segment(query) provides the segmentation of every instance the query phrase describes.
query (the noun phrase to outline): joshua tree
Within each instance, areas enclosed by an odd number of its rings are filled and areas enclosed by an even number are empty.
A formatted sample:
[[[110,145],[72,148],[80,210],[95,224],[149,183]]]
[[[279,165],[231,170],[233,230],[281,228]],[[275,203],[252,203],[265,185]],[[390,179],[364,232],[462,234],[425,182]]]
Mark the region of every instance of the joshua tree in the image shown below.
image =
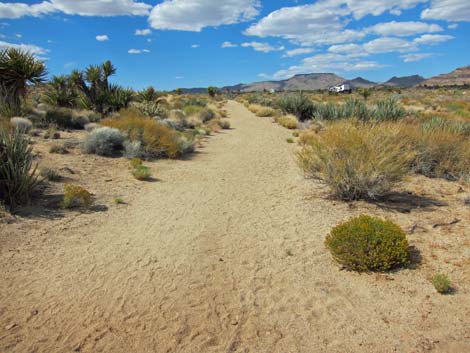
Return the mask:
[[[208,87],[208,93],[210,97],[216,97],[214,96],[218,93],[218,89],[216,87],[210,86],[212,87]]]
[[[29,52],[14,48],[8,48],[0,51],[0,113],[11,116],[21,113],[21,102],[24,98],[26,94],[28,84],[35,84],[43,82],[47,73],[44,63]]]
[[[148,103],[156,101],[159,98],[160,94],[151,86],[149,86],[149,87],[138,93],[138,101]]]
[[[42,100],[46,103],[53,106],[72,108],[76,107],[79,103],[80,94],[77,90],[71,77],[69,76],[62,75],[60,76],[53,76],[49,83],[47,88],[43,95]]]
[[[82,72],[76,70],[72,72],[71,77],[77,88],[80,89],[87,98],[92,108],[97,112],[103,115],[111,99],[111,88],[108,81],[108,78],[116,73],[116,69],[109,60],[100,65],[91,65]]]

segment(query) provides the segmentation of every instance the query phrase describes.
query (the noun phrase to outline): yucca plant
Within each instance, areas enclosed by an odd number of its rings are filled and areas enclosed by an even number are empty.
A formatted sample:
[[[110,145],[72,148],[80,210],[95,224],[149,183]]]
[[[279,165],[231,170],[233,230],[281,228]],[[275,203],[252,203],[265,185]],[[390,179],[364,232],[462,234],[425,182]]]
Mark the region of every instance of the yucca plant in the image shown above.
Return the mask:
[[[281,110],[288,114],[292,114],[296,116],[301,121],[307,120],[312,118],[316,110],[316,105],[307,97],[301,93],[299,94],[294,94],[288,95],[281,97],[278,101],[278,105]]]
[[[19,115],[21,111],[21,104],[26,94],[28,84],[35,84],[43,82],[47,73],[44,63],[31,53],[26,51],[14,48],[8,48],[0,51],[0,113],[7,116]]]
[[[34,158],[31,147],[27,138],[22,135],[20,131],[16,129],[10,131],[0,128],[0,200],[11,208],[23,203],[27,203],[32,192],[38,183],[38,178],[36,174],[37,167],[34,163]]]
[[[402,118],[406,115],[406,111],[400,104],[397,99],[393,97],[390,97],[383,100],[378,101],[375,109],[373,115],[373,119],[380,121],[396,121]]]
[[[43,102],[52,106],[61,107],[72,108],[76,107],[80,105],[80,97],[79,93],[76,88],[71,77],[64,75],[57,76],[53,76],[49,83],[48,82],[47,88],[43,95],[42,100]]]
[[[151,86],[150,86],[145,89],[137,93],[137,100],[140,102],[148,103],[149,102],[153,102],[157,100],[160,96],[160,93],[157,91]]]

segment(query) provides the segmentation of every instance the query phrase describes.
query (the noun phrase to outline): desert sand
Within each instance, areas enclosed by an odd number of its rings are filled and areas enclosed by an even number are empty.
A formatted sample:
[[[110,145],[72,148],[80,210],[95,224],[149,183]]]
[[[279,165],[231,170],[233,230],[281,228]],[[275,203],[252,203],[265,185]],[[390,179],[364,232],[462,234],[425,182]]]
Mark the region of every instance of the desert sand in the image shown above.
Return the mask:
[[[230,101],[227,106],[232,128],[210,138],[192,159],[183,161],[158,161],[151,164],[158,179],[149,183],[132,182],[122,193],[128,205],[113,205],[103,212],[75,213],[53,220],[36,217],[19,218],[14,224],[0,224],[0,352],[114,352],[256,353],[375,352],[470,352],[470,209],[463,206],[455,184],[441,181],[431,184],[446,206],[423,201],[405,213],[379,205],[360,203],[351,204],[329,200],[324,186],[303,178],[294,159],[295,145],[285,143],[291,133],[266,118],[257,118],[238,103]],[[388,217],[410,231],[410,243],[420,251],[414,267],[387,274],[360,274],[343,271],[333,262],[323,242],[331,227],[348,218],[365,212]],[[436,293],[429,279],[437,271],[448,272],[456,286],[455,293],[444,296]],[[112,183],[116,188],[129,173],[125,170],[106,172],[117,175]],[[424,193],[429,192],[422,178],[409,181]],[[433,225],[452,221],[456,217],[460,221],[452,225]]]

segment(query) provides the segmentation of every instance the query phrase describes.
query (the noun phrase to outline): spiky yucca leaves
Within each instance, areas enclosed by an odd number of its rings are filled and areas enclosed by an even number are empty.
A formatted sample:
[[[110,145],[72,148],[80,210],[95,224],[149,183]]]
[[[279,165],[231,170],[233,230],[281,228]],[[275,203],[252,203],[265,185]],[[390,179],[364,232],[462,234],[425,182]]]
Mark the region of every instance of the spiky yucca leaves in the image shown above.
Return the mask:
[[[155,101],[162,95],[151,86],[150,86],[145,89],[137,93],[137,100],[142,103],[156,102]]]
[[[108,103],[111,111],[117,111],[121,109],[125,109],[129,107],[130,103],[134,100],[135,92],[130,88],[125,88],[118,85],[113,84],[109,86],[110,95]]]
[[[6,203],[10,208],[14,208],[16,205],[28,202],[31,194],[38,182],[36,171],[37,166],[33,164],[34,157],[28,140],[23,136],[19,130],[15,129],[8,131],[0,127],[0,201]]]
[[[64,75],[58,76],[53,76],[48,84],[47,88],[42,97],[43,102],[52,106],[71,108],[74,108],[81,105],[80,95],[71,77]]]
[[[100,65],[91,65],[81,72],[76,70],[71,73],[71,78],[75,85],[86,97],[93,110],[103,115],[109,110],[111,109],[110,105],[112,101],[112,95],[111,88],[108,81],[109,77],[116,73],[116,69],[109,60]]]
[[[292,94],[281,97],[278,101],[278,107],[286,113],[295,115],[301,121],[311,119],[315,112],[316,108],[315,104],[306,96],[300,93],[301,94]]]
[[[8,48],[0,51],[0,113],[7,116],[19,115],[21,111],[21,103],[26,94],[27,84],[35,84],[43,82],[47,73],[44,63],[29,52],[14,48]]]

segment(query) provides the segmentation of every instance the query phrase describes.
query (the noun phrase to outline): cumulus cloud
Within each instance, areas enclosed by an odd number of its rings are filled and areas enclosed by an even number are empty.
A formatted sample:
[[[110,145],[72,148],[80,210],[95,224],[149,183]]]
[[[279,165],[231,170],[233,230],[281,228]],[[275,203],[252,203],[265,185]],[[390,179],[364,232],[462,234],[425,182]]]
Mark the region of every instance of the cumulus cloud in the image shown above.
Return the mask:
[[[383,37],[368,42],[363,45],[363,47],[367,53],[374,54],[396,52],[407,52],[417,50],[417,47],[415,43],[404,40],[404,39],[388,37]]]
[[[96,40],[101,42],[106,41],[110,40],[108,39],[110,38],[106,35],[97,35],[96,38]]]
[[[130,54],[136,55],[139,54],[150,53],[150,50],[146,49],[129,49],[128,52]]]
[[[9,43],[4,41],[0,41],[0,49],[13,48],[19,49],[21,50],[30,52],[31,54],[38,55],[42,55],[47,54],[48,50],[43,48],[36,45],[28,44],[19,44]]]
[[[432,56],[435,54],[429,53],[413,53],[411,54],[406,54],[401,56],[401,57],[405,63],[414,62],[416,62]]]
[[[312,48],[298,48],[290,50],[289,50],[285,52],[283,56],[284,58],[288,57],[292,57],[300,55],[307,54],[314,52],[314,49]]]
[[[138,29],[135,31],[135,35],[138,36],[147,36],[151,34],[153,32],[149,29]]]
[[[251,20],[259,14],[260,0],[227,0],[223,1],[205,0],[194,0],[190,1],[184,0],[166,0],[154,7],[149,16],[149,22],[152,28],[164,30],[199,31],[206,27],[214,27],[222,25],[234,24],[245,21]]]
[[[131,0],[82,0],[78,1],[74,0],[50,0],[31,5],[26,3],[0,3],[0,18],[19,18],[27,16],[37,17],[56,12],[61,12],[70,15],[93,16],[115,16],[126,15],[143,16],[148,15],[152,6],[143,2],[139,2]]]
[[[453,39],[454,37],[450,35],[441,35],[425,34],[421,36],[413,40],[415,41],[412,42],[422,45],[432,45],[447,41]]]
[[[402,10],[412,8],[421,3],[429,0],[389,0],[385,1],[369,0],[320,0],[312,4],[289,7],[285,7],[272,12],[251,26],[245,31],[246,35],[262,37],[280,37],[305,46],[320,44],[338,44],[352,42],[362,39],[367,34],[368,30],[359,30],[346,28],[352,17],[359,19],[367,15],[377,16],[387,11],[397,14]],[[439,26],[422,23],[405,22],[403,26],[392,23],[372,27],[369,31],[382,35],[387,35],[394,29],[399,29],[398,35],[408,35],[442,30]]]
[[[383,36],[396,36],[403,37],[410,36],[423,33],[431,33],[443,31],[442,27],[436,24],[430,24],[423,22],[410,21],[408,22],[401,22],[391,21],[393,22],[380,23],[370,27],[365,31]]]
[[[231,41],[226,41],[221,44],[221,48],[231,48],[236,47],[239,45],[229,42]]]
[[[424,10],[421,14],[421,18],[426,19],[432,19],[452,21],[470,21],[470,1],[466,0],[432,0],[430,8]]]
[[[258,42],[246,42],[241,44],[242,47],[250,47],[254,49],[256,51],[267,53],[268,52],[277,51],[281,51],[285,49],[283,46],[277,47],[272,46],[268,43]]]
[[[201,46],[198,44],[193,44],[192,43],[191,48],[196,49],[194,48],[198,48]]]

